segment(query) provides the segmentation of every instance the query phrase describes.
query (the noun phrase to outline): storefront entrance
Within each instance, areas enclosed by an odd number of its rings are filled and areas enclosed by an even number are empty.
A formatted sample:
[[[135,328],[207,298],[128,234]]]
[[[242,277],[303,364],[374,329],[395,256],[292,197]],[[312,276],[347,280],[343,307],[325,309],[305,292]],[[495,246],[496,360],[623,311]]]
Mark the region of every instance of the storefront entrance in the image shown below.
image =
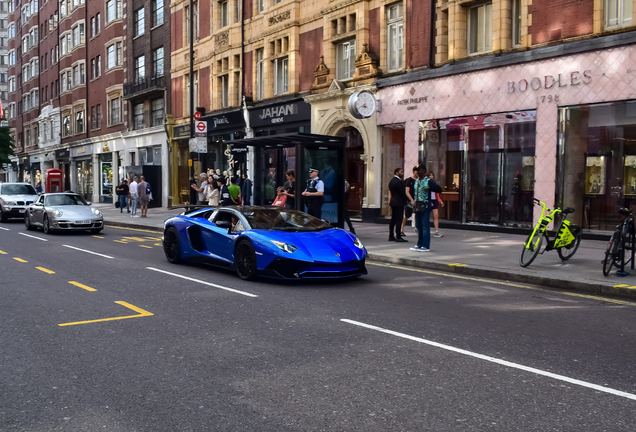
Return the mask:
[[[346,139],[344,172],[345,170],[345,179],[349,184],[349,188],[346,197],[346,206],[350,216],[357,217],[361,217],[364,197],[366,193],[365,188],[366,168],[364,162],[361,157],[364,155],[364,143],[360,133],[355,127],[345,127],[335,135],[344,137]]]
[[[440,210],[440,218],[461,223],[473,223],[525,227],[531,227],[533,214],[535,137],[536,124],[534,111],[421,122],[419,160],[426,163],[427,169],[434,172],[436,180],[445,191],[440,195],[445,204]]]

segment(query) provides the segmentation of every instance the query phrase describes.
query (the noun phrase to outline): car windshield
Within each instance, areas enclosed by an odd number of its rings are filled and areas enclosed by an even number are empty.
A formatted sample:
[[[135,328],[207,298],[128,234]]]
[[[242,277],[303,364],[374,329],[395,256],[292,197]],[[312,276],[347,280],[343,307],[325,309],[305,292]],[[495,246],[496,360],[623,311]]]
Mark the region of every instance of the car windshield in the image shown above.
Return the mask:
[[[46,197],[46,206],[58,206],[81,205],[88,205],[86,201],[82,197],[78,195],[52,195]]]
[[[330,225],[321,220],[300,211],[285,209],[257,209],[259,210],[247,211],[243,213],[248,222],[253,229],[288,231],[292,232],[309,231],[318,231],[330,228]]]
[[[33,186],[26,184],[6,184],[2,185],[0,195],[36,195],[37,193],[33,187]]]

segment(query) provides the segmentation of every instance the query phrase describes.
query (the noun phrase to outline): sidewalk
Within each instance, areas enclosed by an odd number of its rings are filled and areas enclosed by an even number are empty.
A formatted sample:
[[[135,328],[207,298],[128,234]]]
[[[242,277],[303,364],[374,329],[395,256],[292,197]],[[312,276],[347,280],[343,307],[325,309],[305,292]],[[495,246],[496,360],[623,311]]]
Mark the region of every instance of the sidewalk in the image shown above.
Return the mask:
[[[564,265],[554,250],[538,256],[529,267],[523,268],[518,264],[525,235],[443,229],[444,238],[431,238],[431,251],[423,253],[409,250],[416,242],[416,232],[409,226],[405,227],[408,243],[388,242],[388,225],[356,223],[355,228],[358,236],[369,252],[369,259],[375,261],[423,268],[460,274],[580,291],[597,294],[636,298],[636,270],[625,269],[632,275],[621,278],[615,276],[615,269],[607,278],[602,275],[602,262],[608,242],[602,241],[583,240],[575,256]],[[122,213],[111,204],[96,204],[104,216],[107,225],[162,231],[165,219],[182,213],[185,209],[149,209],[147,218],[131,218],[129,214]]]

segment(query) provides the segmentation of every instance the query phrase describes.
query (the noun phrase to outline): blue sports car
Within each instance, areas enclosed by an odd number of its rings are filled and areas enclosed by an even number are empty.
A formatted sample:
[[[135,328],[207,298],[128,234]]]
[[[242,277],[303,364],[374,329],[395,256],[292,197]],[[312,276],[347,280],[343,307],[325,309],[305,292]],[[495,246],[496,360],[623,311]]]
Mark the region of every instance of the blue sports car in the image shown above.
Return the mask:
[[[257,276],[286,279],[332,278],[355,277],[367,274],[365,263],[367,252],[362,243],[351,233],[341,229],[331,227],[328,223],[302,212],[280,207],[235,206],[196,210],[169,219],[165,222],[163,246],[167,260],[172,263],[183,261],[199,262],[235,270],[238,276],[245,280],[252,280]]]

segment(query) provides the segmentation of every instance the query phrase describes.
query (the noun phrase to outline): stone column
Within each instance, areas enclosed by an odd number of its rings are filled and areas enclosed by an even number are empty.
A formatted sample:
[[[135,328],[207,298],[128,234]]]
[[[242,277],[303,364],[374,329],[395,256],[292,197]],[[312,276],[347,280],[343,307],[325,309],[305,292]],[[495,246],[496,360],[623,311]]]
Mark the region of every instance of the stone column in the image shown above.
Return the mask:
[[[99,161],[99,155],[95,153],[92,155],[93,171],[93,187],[92,202],[97,204],[100,200],[101,188],[101,169]]]

